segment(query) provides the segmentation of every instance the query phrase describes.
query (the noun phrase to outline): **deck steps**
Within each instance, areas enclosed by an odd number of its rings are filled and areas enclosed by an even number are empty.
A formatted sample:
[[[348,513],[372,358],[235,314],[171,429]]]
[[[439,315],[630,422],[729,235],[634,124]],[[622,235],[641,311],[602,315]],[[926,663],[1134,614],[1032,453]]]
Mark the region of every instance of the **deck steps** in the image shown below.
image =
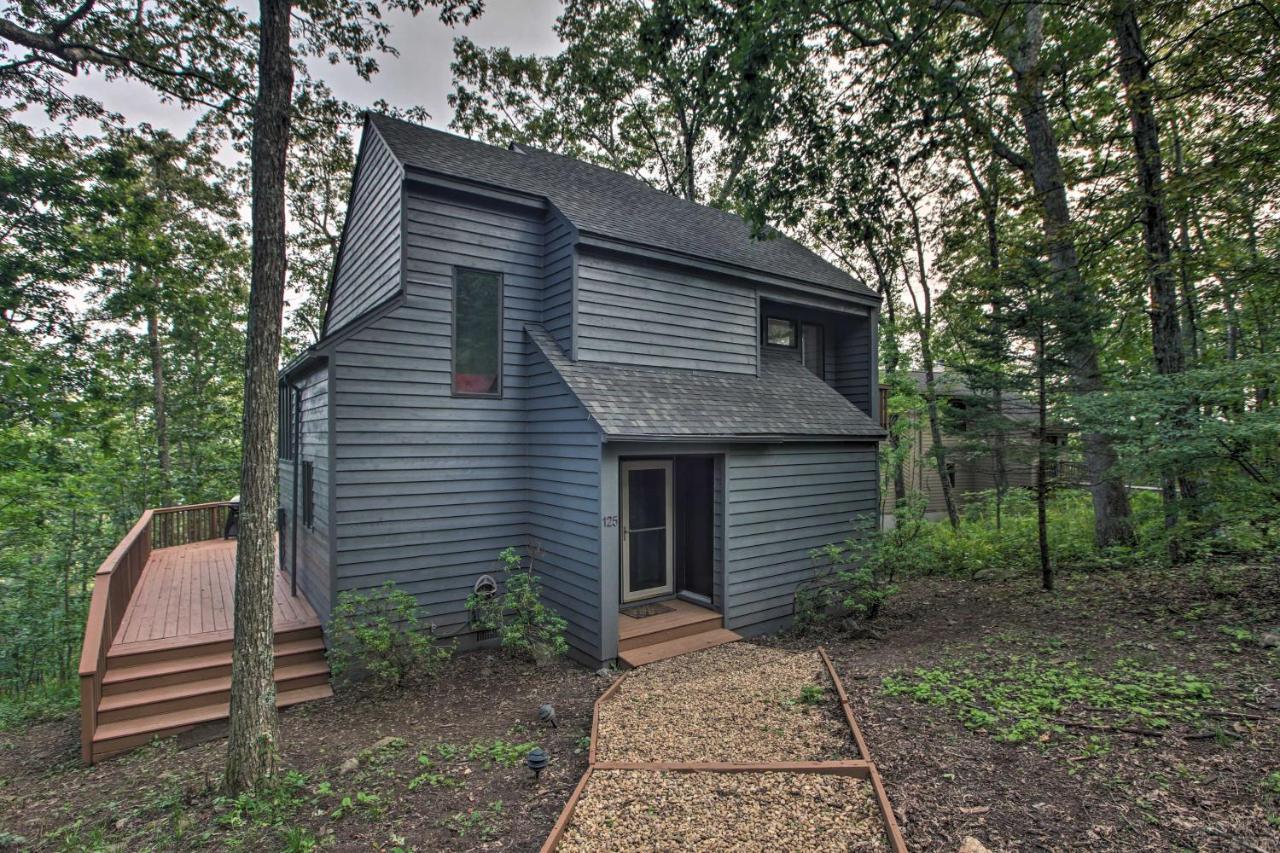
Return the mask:
[[[215,636],[204,642],[189,642],[184,646],[132,643],[114,647],[109,656],[97,710],[97,726],[92,739],[94,760],[142,745],[155,738],[178,734],[196,726],[225,719],[229,713],[232,653],[228,639]],[[323,636],[317,621],[310,624],[288,623],[279,627],[275,645],[275,677],[278,708],[332,695]]]
[[[230,702],[224,701],[191,708],[100,725],[93,737],[95,759],[115,754],[146,744],[155,738],[175,735],[199,725],[228,718]],[[333,696],[329,683],[278,692],[276,704],[278,708]]]
[[[742,636],[728,629],[717,627],[709,630],[622,652],[619,657],[626,665],[633,668],[689,653],[703,650],[741,640]]]
[[[722,613],[679,599],[661,601],[662,612],[636,618],[621,613],[618,618],[619,630],[619,661],[625,666],[636,667],[683,654],[710,648],[740,639],[740,635],[724,628]]]

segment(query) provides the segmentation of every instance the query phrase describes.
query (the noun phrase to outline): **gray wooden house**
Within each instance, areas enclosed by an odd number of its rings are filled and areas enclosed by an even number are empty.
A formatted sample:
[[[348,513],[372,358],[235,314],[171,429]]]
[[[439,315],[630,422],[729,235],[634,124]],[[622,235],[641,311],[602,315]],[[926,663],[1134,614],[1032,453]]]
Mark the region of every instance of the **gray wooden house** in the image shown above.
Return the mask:
[[[286,520],[283,566],[323,619],[340,591],[374,588],[389,580],[415,595],[438,628],[466,637],[468,596],[481,576],[497,574],[496,554],[512,544],[535,554],[549,604],[568,620],[573,654],[588,663],[658,656],[674,642],[714,644],[730,632],[760,634],[791,619],[795,586],[814,575],[809,550],[849,535],[858,516],[874,517],[878,507],[876,326],[879,298],[861,283],[788,238],[755,239],[736,216],[668,196],[629,176],[538,150],[496,147],[373,114],[366,121],[321,340],[282,372],[281,496]]]

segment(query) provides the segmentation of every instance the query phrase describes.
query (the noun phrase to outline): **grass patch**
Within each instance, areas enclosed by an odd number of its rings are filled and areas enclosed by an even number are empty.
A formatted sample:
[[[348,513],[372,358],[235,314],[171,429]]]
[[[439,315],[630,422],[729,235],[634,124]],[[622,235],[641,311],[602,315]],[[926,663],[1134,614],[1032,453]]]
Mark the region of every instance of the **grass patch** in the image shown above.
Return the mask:
[[[905,697],[924,704],[951,709],[968,728],[987,732],[998,741],[1014,743],[1037,739],[1049,732],[1066,733],[1063,721],[1158,730],[1177,723],[1196,723],[1215,693],[1212,684],[1203,678],[1170,667],[1158,668],[1124,657],[1102,671],[1076,661],[1050,659],[1052,655],[983,654],[966,661],[952,661],[938,667],[886,676],[882,688],[887,695]]]

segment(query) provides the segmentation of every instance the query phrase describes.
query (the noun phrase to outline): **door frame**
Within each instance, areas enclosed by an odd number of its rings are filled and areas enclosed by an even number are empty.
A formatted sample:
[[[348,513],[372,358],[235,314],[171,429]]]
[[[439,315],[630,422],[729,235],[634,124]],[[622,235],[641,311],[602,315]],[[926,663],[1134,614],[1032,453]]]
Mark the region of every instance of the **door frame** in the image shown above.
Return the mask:
[[[621,601],[625,603],[672,594],[674,590],[674,464],[671,459],[661,460],[620,460],[619,474],[621,497],[620,517],[621,539],[620,579]],[[663,586],[650,588],[634,592],[630,591],[629,504],[629,475],[632,470],[663,470],[665,474],[665,544],[666,582]]]

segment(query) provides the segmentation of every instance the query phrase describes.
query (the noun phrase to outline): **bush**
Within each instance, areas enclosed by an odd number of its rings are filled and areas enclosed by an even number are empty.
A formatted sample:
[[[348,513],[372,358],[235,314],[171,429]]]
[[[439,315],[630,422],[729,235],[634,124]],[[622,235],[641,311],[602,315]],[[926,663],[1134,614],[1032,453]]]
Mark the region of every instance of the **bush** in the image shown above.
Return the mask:
[[[538,661],[566,654],[569,647],[564,637],[567,622],[542,602],[540,581],[533,570],[533,556],[526,563],[514,548],[508,547],[498,555],[506,574],[503,595],[472,594],[466,605],[472,612],[476,628],[483,630],[498,630],[503,648],[525,658]]]
[[[869,631],[868,624],[877,617],[884,602],[898,591],[895,580],[900,563],[917,559],[926,525],[920,511],[912,509],[909,518],[904,511],[899,525],[889,530],[879,530],[873,520],[867,519],[849,539],[813,550],[810,557],[824,562],[813,582],[801,587],[796,594],[796,626],[802,632],[837,624],[848,633],[865,633]]]
[[[328,654],[331,672],[336,683],[349,684],[362,676],[373,690],[399,687],[410,677],[434,677],[453,653],[453,645],[439,645],[434,635],[434,625],[419,623],[417,602],[412,595],[396,588],[389,580],[383,587],[367,594],[349,590],[340,594],[330,622],[330,648]]]

